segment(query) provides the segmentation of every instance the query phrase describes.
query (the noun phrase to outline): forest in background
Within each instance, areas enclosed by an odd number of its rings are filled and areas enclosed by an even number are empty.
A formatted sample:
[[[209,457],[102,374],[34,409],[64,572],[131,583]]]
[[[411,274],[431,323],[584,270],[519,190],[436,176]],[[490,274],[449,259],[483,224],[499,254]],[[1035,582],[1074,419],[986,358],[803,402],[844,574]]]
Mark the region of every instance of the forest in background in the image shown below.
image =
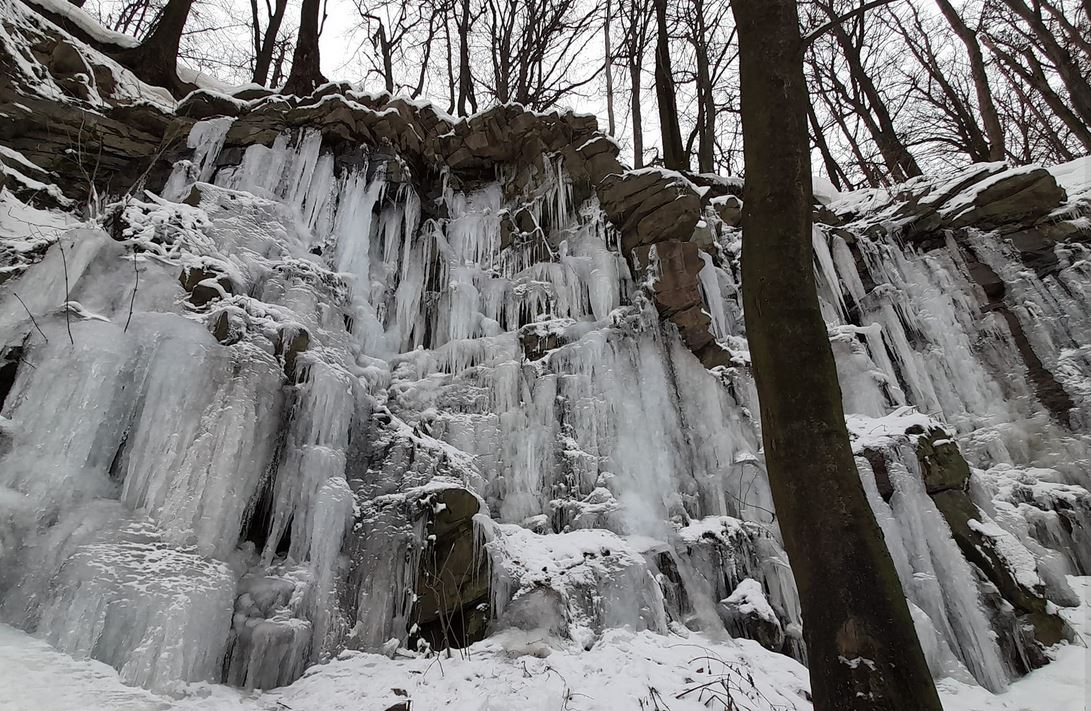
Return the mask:
[[[728,0],[394,0],[327,0],[319,7],[324,66],[334,77],[361,83],[365,89],[432,101],[452,114],[463,115],[511,101],[539,111],[565,107],[597,114],[603,127],[617,139],[635,167],[654,165],[736,175],[743,169],[738,94],[738,37]],[[799,5],[804,33],[814,35],[806,50],[805,69],[811,98],[809,122],[815,166],[838,190],[885,185],[977,161],[1060,162],[1091,152],[1091,0],[810,0]],[[182,63],[229,82],[282,86],[290,72],[301,7],[293,0],[195,0],[186,25],[179,54]],[[107,27],[143,39],[154,29],[167,0],[87,0],[83,6]]]

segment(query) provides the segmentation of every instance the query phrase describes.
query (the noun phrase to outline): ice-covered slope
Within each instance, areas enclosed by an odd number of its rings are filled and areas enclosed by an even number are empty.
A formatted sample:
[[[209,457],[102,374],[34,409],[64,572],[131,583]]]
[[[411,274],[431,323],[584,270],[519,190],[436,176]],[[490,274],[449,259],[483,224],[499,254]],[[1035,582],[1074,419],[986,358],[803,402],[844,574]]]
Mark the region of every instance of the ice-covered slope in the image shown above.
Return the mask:
[[[332,84],[301,100],[246,90],[234,98],[200,91],[175,106],[140,102],[136,80],[11,0],[2,0],[4,24],[0,111],[22,117],[3,142],[0,300],[0,617],[75,657],[104,661],[127,683],[165,692],[202,681],[265,689],[285,685],[349,649],[387,655],[376,674],[422,671],[444,647],[499,659],[522,629],[573,659],[558,675],[602,663],[618,649],[670,649],[696,630],[759,678],[774,652],[805,660],[799,606],[765,478],[738,281],[739,180],[625,169],[592,118],[503,107],[460,121],[429,108]],[[1089,574],[1089,292],[1086,176],[1073,163],[1054,171],[986,164],[943,180],[828,198],[816,208],[815,264],[863,482],[887,537],[936,677],[999,692],[1075,638],[1060,608],[1080,602],[1065,576]],[[785,657],[777,666],[798,681],[801,669]],[[764,645],[730,646],[725,633]]]

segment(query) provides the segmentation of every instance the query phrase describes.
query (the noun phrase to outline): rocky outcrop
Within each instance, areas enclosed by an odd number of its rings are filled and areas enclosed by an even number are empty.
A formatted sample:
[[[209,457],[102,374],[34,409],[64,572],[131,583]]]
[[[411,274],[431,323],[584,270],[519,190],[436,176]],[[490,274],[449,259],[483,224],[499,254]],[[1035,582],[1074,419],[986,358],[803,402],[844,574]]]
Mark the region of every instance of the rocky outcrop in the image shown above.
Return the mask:
[[[518,333],[519,342],[524,356],[530,361],[539,360],[553,350],[563,345],[567,342],[564,335],[565,329],[576,323],[571,319],[554,319],[548,321],[538,322],[522,327]]]
[[[921,428],[910,427],[906,433],[919,435],[916,446],[916,451],[927,493],[932,495],[949,490],[965,490],[971,475],[970,469],[954,441],[950,439],[948,433],[938,428],[934,428],[926,432]]]
[[[425,528],[425,549],[420,560],[416,586],[416,602],[412,617],[416,637],[436,649],[465,647],[484,638],[490,613],[489,605],[490,581],[486,558],[478,548],[473,518],[480,510],[480,503],[474,495],[465,489],[447,488],[421,498],[420,505],[428,518]]]
[[[705,265],[699,254],[698,244],[673,239],[659,241],[651,245],[636,247],[633,251],[633,262],[639,270],[647,272],[649,293],[661,317],[675,326],[687,347],[709,368],[730,363],[729,354],[717,345],[711,331],[711,320],[704,309],[704,298],[699,287],[699,274]]]
[[[1043,168],[1033,166],[1003,172],[983,180],[971,191],[972,197],[968,199],[968,204],[962,204],[967,198],[953,200],[955,205],[948,204],[940,208],[945,220],[944,225],[957,229],[972,226],[980,229],[1001,228],[1008,225],[1034,222],[1050,213],[1067,199],[1066,191],[1058,185],[1054,176]]]
[[[1041,584],[1029,585],[1017,569],[1019,563],[1008,559],[1004,543],[1008,534],[989,522],[970,497],[968,490],[971,470],[957,447],[942,430],[923,431],[918,428],[910,428],[906,433],[918,435],[916,449],[927,492],[949,526],[955,540],[963,554],[995,589],[995,593],[1003,602],[996,601],[991,605],[1001,639],[1008,634],[1025,635],[1039,644],[1006,644],[1009,664],[1022,673],[1046,664],[1048,660],[1040,650],[1072,637],[1072,632],[1050,603]],[[1027,649],[1036,650],[1029,655],[1018,652]],[[1013,617],[1016,625],[1008,625],[1008,617]],[[991,592],[985,589],[985,599]]]
[[[755,640],[764,647],[772,651],[780,652],[784,648],[785,636],[780,623],[768,602],[762,589],[761,584],[751,578],[745,578],[736,588],[729,597],[721,601],[718,606],[718,611],[727,631],[733,636]]]

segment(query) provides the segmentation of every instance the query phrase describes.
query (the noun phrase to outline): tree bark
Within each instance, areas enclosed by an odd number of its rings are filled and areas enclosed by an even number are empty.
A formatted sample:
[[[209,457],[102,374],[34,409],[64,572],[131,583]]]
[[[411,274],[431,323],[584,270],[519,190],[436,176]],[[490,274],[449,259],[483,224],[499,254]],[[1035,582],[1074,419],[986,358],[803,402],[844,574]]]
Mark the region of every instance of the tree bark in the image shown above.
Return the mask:
[[[152,32],[136,47],[115,53],[116,59],[135,73],[141,80],[168,89],[177,99],[197,87],[178,78],[177,65],[181,37],[194,0],[169,0]]]
[[[688,170],[688,160],[683,147],[678,115],[673,75],[670,58],[666,14],[667,0],[655,0],[655,9],[657,25],[657,39],[655,57],[655,82],[663,148],[664,167],[673,170]]]
[[[282,91],[286,94],[305,95],[310,93],[319,85],[325,82],[325,77],[321,74],[319,46],[319,18],[322,0],[303,0],[301,11],[301,21],[290,72]]]
[[[833,355],[817,297],[812,254],[812,194],[803,55],[795,0],[734,0],[733,5],[740,45],[740,85],[745,167],[742,255],[744,314],[760,405],[765,455],[780,527],[800,594],[815,711],[940,711],[941,707],[891,558],[863,490],[848,438]]]

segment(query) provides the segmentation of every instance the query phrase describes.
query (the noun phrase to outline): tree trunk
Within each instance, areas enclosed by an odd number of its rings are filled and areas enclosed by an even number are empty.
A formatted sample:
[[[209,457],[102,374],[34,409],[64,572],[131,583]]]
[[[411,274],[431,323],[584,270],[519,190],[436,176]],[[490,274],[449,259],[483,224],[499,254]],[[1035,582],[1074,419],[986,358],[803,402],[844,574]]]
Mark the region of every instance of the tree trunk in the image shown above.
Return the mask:
[[[843,190],[846,186],[851,188],[843,172],[837,163],[830,149],[815,112],[812,101],[807,102],[808,119],[816,146],[818,147],[831,182],[838,191]]]
[[[1053,66],[1069,95],[1073,109],[1085,124],[1091,124],[1091,86],[1085,73],[1071,54],[1046,25],[1038,14],[1021,0],[1002,0],[1002,2],[1023,19],[1031,29],[1038,42],[1038,46]]]
[[[469,0],[461,0],[461,19],[456,22],[459,35],[459,81],[457,109],[460,116],[467,116],[467,102],[473,113],[477,113],[477,102],[473,90],[472,77],[470,69],[469,34],[470,30],[469,5]]]
[[[1017,76],[1040,95],[1055,116],[1063,122],[1085,149],[1091,151],[1091,129],[1076,116],[1060,96],[1053,90],[1044,71],[1029,48],[1025,48],[1021,60],[1001,47],[986,36],[983,40],[988,48],[998,57],[1011,74]]]
[[[273,62],[277,37],[285,15],[287,6],[287,0],[276,0],[273,13],[270,18],[257,52],[253,77],[253,82],[264,86],[268,81],[270,72]],[[258,20],[255,15],[255,27]]]
[[[384,80],[385,89],[388,94],[393,95],[395,90],[394,85],[393,63],[392,58],[393,46],[393,42],[387,38],[385,28],[380,24],[378,31],[379,48],[382,55]]]
[[[611,23],[612,3],[607,0],[604,21],[604,45],[605,63],[606,97],[608,124],[608,135],[614,136],[616,132],[614,104],[613,63],[613,58],[611,50]]]
[[[673,75],[670,58],[666,14],[667,0],[655,0],[655,8],[657,24],[657,39],[655,57],[655,82],[663,148],[664,167],[673,170],[688,170],[688,161],[683,147],[678,116]]]
[[[154,30],[136,47],[118,52],[115,56],[117,60],[130,69],[142,80],[148,83],[167,88],[177,99],[195,89],[196,86],[180,80],[177,73],[177,63],[181,37],[194,0],[169,0],[162,12]]]
[[[952,29],[966,47],[970,63],[972,80],[974,84],[979,109],[988,139],[988,159],[992,161],[1002,161],[1005,156],[1005,142],[1004,133],[989,84],[983,54],[975,32],[968,27],[952,4],[947,0],[936,0],[939,7]]]
[[[454,72],[452,41],[450,30],[450,21],[447,15],[443,15],[447,73],[448,80],[447,84],[449,101],[448,106],[447,113],[453,115],[456,110],[456,82]]]
[[[301,21],[290,72],[282,91],[286,94],[305,95],[310,93],[319,85],[325,82],[325,77],[321,74],[319,46],[319,18],[322,0],[303,0],[301,11]]]
[[[848,439],[834,359],[817,297],[812,251],[812,194],[803,55],[795,0],[734,0],[733,9],[738,29],[745,172],[742,255],[744,314],[760,405],[763,445],[778,519],[800,596],[815,711],[940,711],[941,707],[896,571],[861,485]]]
[[[693,31],[693,42],[695,53],[697,99],[699,103],[698,148],[698,170],[702,173],[713,173],[715,168],[715,122],[716,112],[710,68],[710,62],[708,48],[708,33],[705,25],[703,0],[694,0],[693,9],[695,16]]]
[[[630,58],[629,66],[631,87],[631,110],[633,130],[633,142],[634,168],[638,169],[644,167],[643,155],[644,151],[643,138],[641,92],[640,58]]]

